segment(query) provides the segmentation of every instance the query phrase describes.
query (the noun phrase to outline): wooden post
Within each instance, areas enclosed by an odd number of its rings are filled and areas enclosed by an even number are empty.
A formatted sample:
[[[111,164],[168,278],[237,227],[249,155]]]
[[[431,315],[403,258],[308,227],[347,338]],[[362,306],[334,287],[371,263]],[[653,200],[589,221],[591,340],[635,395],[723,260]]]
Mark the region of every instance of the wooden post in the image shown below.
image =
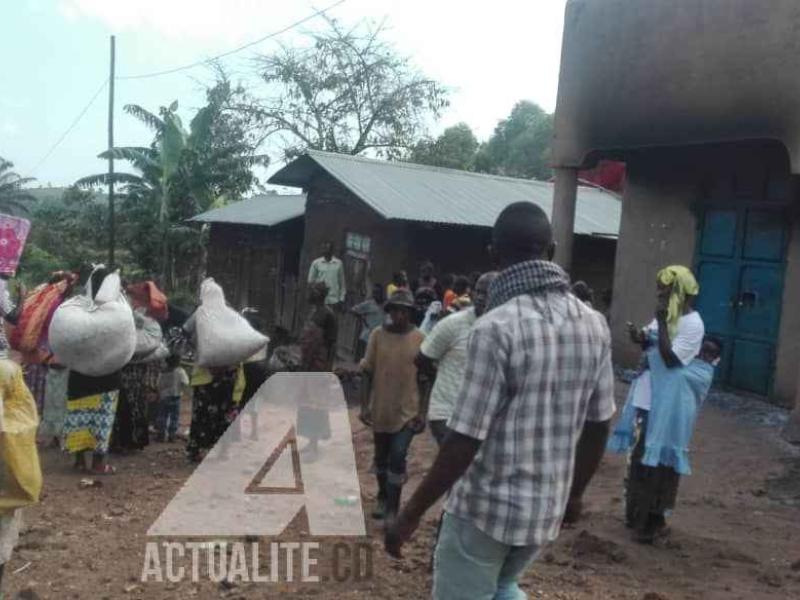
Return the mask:
[[[111,154],[114,147],[113,122],[115,82],[115,35],[110,36],[110,64],[109,87],[108,124],[108,149],[109,153],[108,162],[108,198],[109,220],[109,268],[114,270],[115,264],[115,248],[116,238],[115,215],[114,178],[114,160]]]
[[[555,177],[552,222],[554,239],[556,243],[555,261],[569,273],[572,265],[572,257],[578,181],[578,170],[573,168],[555,168]]]

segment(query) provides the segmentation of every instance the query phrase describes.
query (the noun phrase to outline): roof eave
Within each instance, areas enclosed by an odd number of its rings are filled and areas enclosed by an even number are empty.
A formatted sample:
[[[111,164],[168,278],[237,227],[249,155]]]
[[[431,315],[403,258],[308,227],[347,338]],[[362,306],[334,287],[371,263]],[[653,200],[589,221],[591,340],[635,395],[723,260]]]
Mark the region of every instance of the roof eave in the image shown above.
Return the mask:
[[[321,169],[320,165],[308,154],[304,154],[290,162],[270,177],[267,182],[271,184],[302,188],[307,188],[314,174]]]

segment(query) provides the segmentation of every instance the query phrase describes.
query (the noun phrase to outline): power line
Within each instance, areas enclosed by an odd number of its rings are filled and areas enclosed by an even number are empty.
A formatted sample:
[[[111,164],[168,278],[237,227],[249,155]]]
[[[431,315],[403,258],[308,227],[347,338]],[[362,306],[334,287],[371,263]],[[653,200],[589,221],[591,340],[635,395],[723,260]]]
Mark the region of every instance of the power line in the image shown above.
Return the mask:
[[[132,80],[156,77],[175,73],[197,67],[234,54],[287,32],[343,4],[347,0],[338,0],[338,1],[299,20],[281,29],[242,46],[207,59],[200,60],[190,64],[175,68],[146,74],[123,76],[116,76],[116,80]],[[109,82],[107,78],[74,120],[48,151],[38,162],[31,172],[36,173],[43,163],[48,159],[80,121]]]
[[[339,0],[333,4],[289,25],[278,31],[273,32],[263,37],[239,47],[210,58],[200,60],[190,64],[166,70],[151,73],[136,75],[120,76],[116,79],[125,80],[134,80],[161,76],[175,73],[197,67],[234,54],[263,42],[269,39],[287,32],[343,4],[347,0]]]
[[[80,121],[99,95],[104,89],[108,82],[108,79],[105,79],[99,88],[94,94],[86,105],[81,111],[70,125],[41,159],[32,170],[35,174],[39,168],[52,154]]]

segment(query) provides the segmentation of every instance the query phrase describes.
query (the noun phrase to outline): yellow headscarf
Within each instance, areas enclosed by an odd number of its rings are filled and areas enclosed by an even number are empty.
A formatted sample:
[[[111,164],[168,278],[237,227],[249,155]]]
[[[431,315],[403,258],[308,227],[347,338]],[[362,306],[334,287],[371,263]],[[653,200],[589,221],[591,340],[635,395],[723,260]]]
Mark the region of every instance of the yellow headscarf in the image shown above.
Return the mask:
[[[673,265],[665,268],[660,271],[657,276],[658,282],[665,286],[671,286],[672,290],[669,299],[667,321],[670,339],[674,339],[678,326],[678,321],[682,315],[685,302],[687,296],[696,296],[699,292],[699,285],[690,269],[686,267],[678,265]]]

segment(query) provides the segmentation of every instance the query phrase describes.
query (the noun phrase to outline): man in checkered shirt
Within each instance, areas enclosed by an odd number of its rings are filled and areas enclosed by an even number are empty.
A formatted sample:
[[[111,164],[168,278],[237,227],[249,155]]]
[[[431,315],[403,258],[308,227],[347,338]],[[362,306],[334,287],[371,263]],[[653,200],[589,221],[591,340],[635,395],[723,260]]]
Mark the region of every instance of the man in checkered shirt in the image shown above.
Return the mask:
[[[492,253],[502,272],[489,289],[489,312],[476,321],[469,339],[467,369],[457,405],[448,425],[451,431],[430,471],[386,535],[386,550],[399,557],[402,544],[413,534],[426,510],[441,496],[450,490],[434,560],[434,598],[441,600],[527,598],[516,582],[546,544],[556,539],[565,516],[578,518],[583,493],[601,460],[614,409],[610,335],[604,317],[570,294],[568,275],[550,260],[554,249],[551,226],[544,212],[534,204],[525,202],[510,205],[499,215],[493,230]]]

